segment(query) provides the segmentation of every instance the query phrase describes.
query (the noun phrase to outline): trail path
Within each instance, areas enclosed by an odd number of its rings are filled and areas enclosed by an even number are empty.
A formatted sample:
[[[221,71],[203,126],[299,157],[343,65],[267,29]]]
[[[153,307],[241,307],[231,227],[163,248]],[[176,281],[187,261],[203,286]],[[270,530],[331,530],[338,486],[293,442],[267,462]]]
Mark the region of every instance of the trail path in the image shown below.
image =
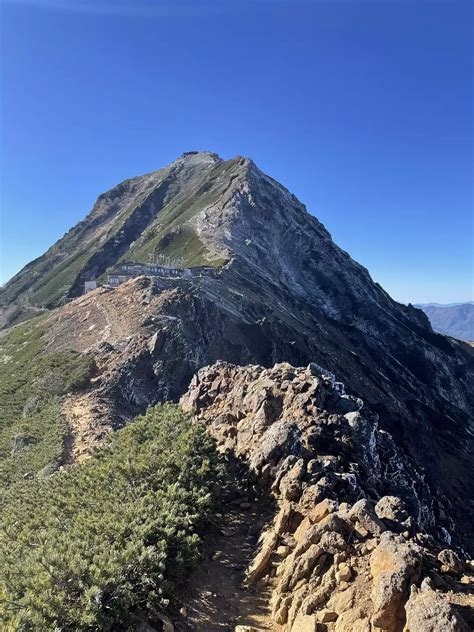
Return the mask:
[[[219,529],[207,537],[205,559],[191,578],[188,586],[180,601],[186,605],[180,614],[174,618],[176,632],[234,632],[236,625],[245,625],[259,631],[270,631],[277,632],[280,628],[271,623],[269,607],[270,585],[262,581],[252,588],[241,586],[245,569],[253,558],[257,549],[257,542],[260,530],[256,531],[255,524],[262,526],[272,514],[268,508],[261,508],[263,503],[243,497],[224,504],[225,522]]]
[[[80,393],[78,394],[71,394],[65,397],[62,404],[62,412],[68,424],[68,432],[66,436],[64,445],[63,464],[68,465],[79,463],[90,455],[91,451],[98,446],[113,428],[109,422],[110,414],[106,407],[91,393]]]

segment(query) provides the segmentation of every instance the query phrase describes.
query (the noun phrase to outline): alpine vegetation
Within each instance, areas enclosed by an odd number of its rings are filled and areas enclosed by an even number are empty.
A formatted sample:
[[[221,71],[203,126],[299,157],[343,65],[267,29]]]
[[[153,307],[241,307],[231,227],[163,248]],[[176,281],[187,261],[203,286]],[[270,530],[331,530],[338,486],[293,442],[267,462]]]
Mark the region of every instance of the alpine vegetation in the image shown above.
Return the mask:
[[[6,630],[113,630],[128,629],[137,622],[158,620],[172,598],[174,589],[185,577],[199,557],[199,546],[205,525],[213,516],[222,482],[222,471],[213,442],[201,426],[191,424],[189,417],[172,404],[151,408],[134,423],[114,434],[109,442],[82,464],[44,479],[28,481],[11,486],[1,501],[0,564],[2,571],[0,582],[1,618]]]

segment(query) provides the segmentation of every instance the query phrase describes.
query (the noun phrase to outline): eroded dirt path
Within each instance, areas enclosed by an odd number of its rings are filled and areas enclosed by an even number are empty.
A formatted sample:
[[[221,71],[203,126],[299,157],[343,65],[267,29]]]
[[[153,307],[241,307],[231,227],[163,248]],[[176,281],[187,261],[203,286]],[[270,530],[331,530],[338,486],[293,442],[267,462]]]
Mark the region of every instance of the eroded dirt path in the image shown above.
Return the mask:
[[[112,425],[107,421],[110,417],[110,412],[104,404],[97,399],[93,393],[83,393],[79,394],[71,394],[64,398],[62,405],[62,412],[68,424],[68,433],[65,440],[64,449],[63,464],[68,465],[79,463],[90,455],[93,449],[100,445],[105,437],[112,429]]]
[[[277,632],[280,628],[271,623],[269,607],[270,585],[261,581],[254,587],[249,588],[242,585],[245,570],[253,558],[257,549],[258,538],[262,527],[273,515],[273,509],[261,501],[242,496],[238,496],[224,501],[225,522],[207,536],[205,559],[191,577],[188,587],[181,594],[180,601],[186,605],[174,618],[176,632],[234,632],[236,625],[247,625],[256,630]]]

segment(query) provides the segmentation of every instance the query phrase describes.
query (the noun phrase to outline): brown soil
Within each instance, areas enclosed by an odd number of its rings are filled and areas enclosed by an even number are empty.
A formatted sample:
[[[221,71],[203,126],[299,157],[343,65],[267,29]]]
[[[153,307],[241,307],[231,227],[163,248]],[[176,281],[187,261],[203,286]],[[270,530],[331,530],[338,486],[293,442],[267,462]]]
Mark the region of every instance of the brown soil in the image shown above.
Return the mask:
[[[268,581],[260,581],[257,585],[250,588],[242,585],[245,570],[256,553],[260,528],[256,534],[255,525],[263,526],[274,514],[269,507],[262,507],[262,502],[242,497],[224,503],[225,525],[210,533],[206,541],[205,558],[191,578],[188,585],[179,596],[179,602],[186,606],[173,618],[177,632],[233,632],[236,625],[248,625],[256,630],[279,631],[280,627],[271,622],[269,603],[272,588]],[[251,508],[242,509],[239,504],[249,501]]]
[[[64,447],[63,464],[68,465],[79,463],[89,456],[93,449],[99,446],[107,435],[113,428],[109,421],[110,417],[108,408],[91,393],[85,393],[76,395],[69,395],[63,400],[62,411],[68,425],[68,433],[65,440]]]

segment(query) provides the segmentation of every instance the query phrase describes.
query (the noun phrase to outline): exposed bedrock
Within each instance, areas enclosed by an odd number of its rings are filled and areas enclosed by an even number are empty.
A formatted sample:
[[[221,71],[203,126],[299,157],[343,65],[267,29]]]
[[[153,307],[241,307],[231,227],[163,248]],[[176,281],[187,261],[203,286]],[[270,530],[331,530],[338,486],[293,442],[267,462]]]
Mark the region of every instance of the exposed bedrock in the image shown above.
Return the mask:
[[[445,630],[461,632],[473,625],[473,566],[462,550],[455,551],[445,543],[450,536],[439,526],[433,512],[433,493],[411,458],[396,446],[390,434],[380,429],[378,416],[360,398],[346,394],[344,385],[313,362],[306,368],[296,368],[284,362],[269,369],[256,365],[238,367],[221,361],[198,372],[180,403],[216,438],[220,451],[239,460],[256,494],[272,494],[277,502],[277,514],[261,535],[259,548],[245,575],[249,586],[264,582],[272,586],[272,618],[275,625],[289,632],[314,631],[343,632],[347,630],[401,632]]]

